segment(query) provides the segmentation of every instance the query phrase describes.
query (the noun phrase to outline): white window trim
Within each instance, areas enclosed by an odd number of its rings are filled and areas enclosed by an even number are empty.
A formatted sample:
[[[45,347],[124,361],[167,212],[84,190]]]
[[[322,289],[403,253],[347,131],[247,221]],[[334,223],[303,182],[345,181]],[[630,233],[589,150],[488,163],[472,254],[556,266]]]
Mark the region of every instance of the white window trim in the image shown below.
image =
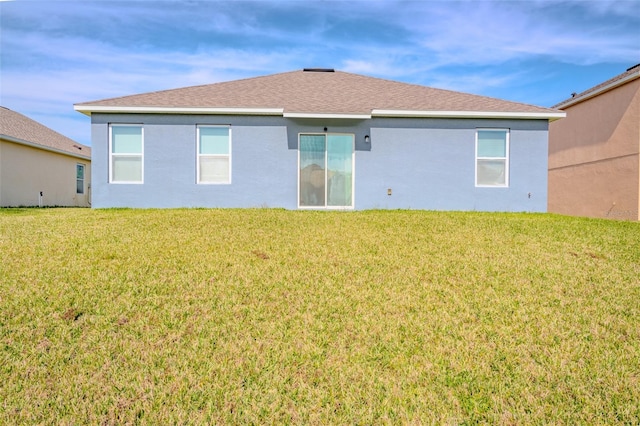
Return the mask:
[[[109,184],[143,184],[145,175],[144,170],[144,127],[142,124],[122,123],[109,123],[109,148]],[[115,127],[141,127],[141,137],[142,141],[141,152],[140,154],[123,154],[121,153],[115,155],[119,157],[140,157],[141,161],[141,181],[113,181],[113,171],[112,132],[112,128]]]
[[[351,133],[318,132],[317,132],[302,132],[298,134],[298,147],[297,184],[297,204],[299,209],[316,210],[320,209],[327,210],[345,210],[354,209],[355,203],[355,134]],[[352,163],[351,202],[351,206],[327,206],[327,193],[328,189],[327,184],[328,162],[327,149],[327,145],[325,145],[324,169],[325,173],[325,206],[302,206],[300,202],[300,140],[302,135],[322,135],[326,137],[329,135],[346,135],[352,137]]]
[[[510,129],[506,128],[476,128],[475,135],[475,161],[474,172],[475,186],[483,188],[508,188],[510,184]],[[478,157],[478,135],[479,131],[504,131],[506,134],[506,145],[505,153],[506,157]],[[501,185],[484,185],[478,184],[478,174],[477,176],[478,168],[478,160],[505,160],[505,184]]]
[[[83,195],[85,194],[85,182],[86,168],[85,164],[80,163],[76,163],[76,194]],[[81,166],[83,171],[82,178],[82,191],[81,193],[77,191],[77,186],[78,180],[81,180],[77,177],[78,167],[79,166]]]
[[[196,140],[196,184],[201,185],[228,185],[232,183],[232,130],[231,125],[197,125]],[[228,147],[229,154],[200,154],[200,128],[227,128],[229,132]],[[229,173],[226,182],[200,182],[200,157],[219,158],[229,158]]]

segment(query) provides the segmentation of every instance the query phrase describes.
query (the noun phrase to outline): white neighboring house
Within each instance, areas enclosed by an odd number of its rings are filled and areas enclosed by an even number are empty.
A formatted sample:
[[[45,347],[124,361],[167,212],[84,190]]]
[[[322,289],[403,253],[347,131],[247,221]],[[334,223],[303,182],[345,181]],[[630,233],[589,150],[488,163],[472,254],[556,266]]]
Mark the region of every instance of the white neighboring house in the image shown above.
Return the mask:
[[[64,206],[89,207],[91,202],[91,148],[76,142],[23,115],[4,107],[0,107],[0,207],[35,206]]]

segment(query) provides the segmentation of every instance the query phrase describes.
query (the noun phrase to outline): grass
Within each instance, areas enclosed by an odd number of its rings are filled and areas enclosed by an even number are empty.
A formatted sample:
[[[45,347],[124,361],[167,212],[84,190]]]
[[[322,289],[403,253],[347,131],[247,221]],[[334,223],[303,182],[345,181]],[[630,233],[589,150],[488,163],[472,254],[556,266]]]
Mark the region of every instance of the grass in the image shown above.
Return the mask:
[[[5,424],[478,424],[638,424],[640,420],[640,224],[545,215],[395,211],[339,212],[305,212],[273,210],[159,210],[1,209],[0,214],[0,423]]]

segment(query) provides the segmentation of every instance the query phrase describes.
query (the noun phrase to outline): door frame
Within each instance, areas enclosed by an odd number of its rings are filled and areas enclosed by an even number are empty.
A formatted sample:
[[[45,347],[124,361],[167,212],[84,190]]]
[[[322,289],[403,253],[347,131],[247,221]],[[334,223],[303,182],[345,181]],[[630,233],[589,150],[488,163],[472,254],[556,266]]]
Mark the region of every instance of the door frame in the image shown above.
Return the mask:
[[[298,132],[297,161],[297,205],[298,209],[311,209],[334,210],[350,210],[354,209],[355,203],[355,133],[341,132]],[[325,190],[324,205],[322,206],[302,206],[300,203],[300,164],[300,146],[301,136],[305,135],[315,136],[320,135],[325,136],[324,175]],[[327,141],[329,135],[346,136],[350,136],[352,141],[351,160],[351,205],[347,206],[327,206],[328,184],[328,154],[327,156],[328,145]]]

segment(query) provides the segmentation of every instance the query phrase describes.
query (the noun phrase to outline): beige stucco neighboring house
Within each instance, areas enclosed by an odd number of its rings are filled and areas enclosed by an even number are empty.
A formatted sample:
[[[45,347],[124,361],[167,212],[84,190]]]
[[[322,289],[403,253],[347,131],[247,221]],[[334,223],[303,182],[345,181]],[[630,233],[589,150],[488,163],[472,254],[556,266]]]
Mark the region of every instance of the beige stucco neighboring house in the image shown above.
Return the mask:
[[[549,150],[548,211],[571,215],[640,221],[640,63],[617,76],[553,106],[566,112],[567,116],[562,120],[551,122],[549,130]]]
[[[78,143],[23,115],[4,107],[0,107],[0,207],[23,206],[89,206],[91,201],[91,151],[90,147]]]

